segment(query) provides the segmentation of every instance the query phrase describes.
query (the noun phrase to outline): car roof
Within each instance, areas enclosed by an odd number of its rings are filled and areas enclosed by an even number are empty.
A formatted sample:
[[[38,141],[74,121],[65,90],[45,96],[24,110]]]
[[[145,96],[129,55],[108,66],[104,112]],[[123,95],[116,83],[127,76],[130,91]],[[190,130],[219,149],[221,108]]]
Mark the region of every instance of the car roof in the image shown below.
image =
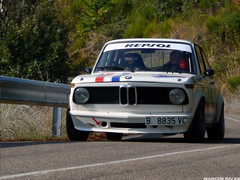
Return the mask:
[[[105,45],[113,43],[131,42],[166,42],[171,43],[169,42],[174,43],[182,43],[192,45],[193,43],[193,42],[181,39],[176,39],[160,38],[132,38],[128,39],[122,39],[112,40],[106,43]]]

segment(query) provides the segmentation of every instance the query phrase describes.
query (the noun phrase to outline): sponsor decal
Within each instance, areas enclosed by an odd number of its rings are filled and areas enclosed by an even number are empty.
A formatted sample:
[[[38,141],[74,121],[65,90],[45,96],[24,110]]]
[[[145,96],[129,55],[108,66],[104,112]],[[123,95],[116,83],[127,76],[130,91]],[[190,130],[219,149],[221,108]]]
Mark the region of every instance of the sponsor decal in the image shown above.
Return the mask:
[[[96,77],[95,82],[104,82],[104,78],[109,75],[113,75],[111,74],[107,74],[100,76]]]
[[[126,43],[125,48],[130,47],[152,47],[150,48],[156,47],[160,48],[160,47],[164,48],[165,47],[170,48],[171,46],[171,44],[157,44],[153,43],[155,44],[127,44]]]
[[[96,78],[95,81],[96,82],[103,82],[105,76],[100,76]]]
[[[120,82],[120,78],[123,76],[125,76],[125,78],[126,79],[132,79],[132,76],[126,76],[127,75],[131,73],[122,73],[124,74],[116,75],[112,76],[111,78],[111,82]],[[181,76],[175,76],[163,75],[159,75],[157,76],[153,76],[151,77],[158,78],[185,78],[187,77]],[[100,76],[96,77],[95,82],[99,83],[100,82],[104,82],[104,78],[107,76],[110,76],[114,74],[107,74]]]
[[[124,73],[122,74],[113,76],[111,79],[112,82],[120,82],[121,75],[122,76],[127,75],[131,73]],[[112,74],[107,74],[100,76],[96,77],[95,82],[104,82],[104,78],[107,76],[114,75]]]
[[[112,82],[120,82],[121,75],[122,76],[127,75],[131,73],[124,73],[122,74],[117,76],[113,76],[112,78]]]
[[[145,42],[141,43],[118,43],[110,44],[105,47],[104,52],[115,50],[126,49],[158,49],[165,50],[163,49],[170,50],[178,50],[187,52],[192,53],[191,46],[187,44],[177,43],[156,43],[158,42],[152,43]]]
[[[120,77],[122,76],[113,76],[112,78],[112,82],[119,82],[120,81]]]
[[[152,76],[155,78],[186,78],[183,76],[171,76],[165,75],[161,75],[159,76]]]
[[[93,121],[96,121],[94,122],[98,125],[100,125],[100,121],[99,123],[94,117],[92,117]]]

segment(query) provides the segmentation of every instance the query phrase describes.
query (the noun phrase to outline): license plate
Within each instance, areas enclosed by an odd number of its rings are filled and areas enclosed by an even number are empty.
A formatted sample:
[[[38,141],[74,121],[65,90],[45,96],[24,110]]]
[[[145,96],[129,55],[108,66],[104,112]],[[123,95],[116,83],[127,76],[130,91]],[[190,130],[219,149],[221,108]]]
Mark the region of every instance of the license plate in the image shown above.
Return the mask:
[[[178,117],[174,116],[175,117],[169,116],[160,117],[154,116],[149,116],[145,118],[145,124],[148,125],[166,125],[164,126],[171,125],[186,125],[187,123],[187,117],[185,116],[176,116]]]

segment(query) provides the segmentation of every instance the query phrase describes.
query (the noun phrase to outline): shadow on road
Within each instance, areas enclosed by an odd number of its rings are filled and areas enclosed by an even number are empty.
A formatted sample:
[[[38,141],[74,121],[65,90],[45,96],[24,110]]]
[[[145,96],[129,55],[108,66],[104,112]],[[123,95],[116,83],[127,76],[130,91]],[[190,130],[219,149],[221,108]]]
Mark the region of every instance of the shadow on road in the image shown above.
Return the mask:
[[[19,142],[1,142],[0,144],[0,148],[8,148],[15,147],[28,146],[37,145],[52,144],[56,144],[69,143],[73,143],[75,142],[67,141],[29,141],[23,142],[17,141]]]
[[[174,136],[165,136],[153,135],[147,134],[145,135],[144,135],[136,137],[132,137],[124,139],[123,141],[138,142],[152,142],[169,143],[196,143],[194,142],[190,142],[186,141],[183,137],[176,137],[180,135]],[[208,144],[240,144],[240,138],[229,138],[227,137],[222,140],[213,140],[206,138],[201,142],[197,142],[199,143]]]
[[[179,135],[173,136],[164,136],[156,134],[147,134],[145,135],[135,135],[125,136],[122,141],[118,141],[118,143],[123,142],[121,143],[128,142],[139,142],[150,143],[154,142],[159,143],[195,143],[197,142],[187,142],[183,137]],[[109,141],[103,140],[100,140],[96,141],[79,142],[75,141],[51,141],[23,142],[1,142],[0,144],[0,148],[8,148],[26,146],[32,146],[50,144],[57,144],[76,143],[84,143],[95,142],[93,143],[102,142],[108,142],[106,143],[117,142],[115,141]],[[199,142],[197,143],[207,144],[240,144],[240,138],[229,138],[227,137],[223,139],[225,140],[210,140],[206,138],[205,138],[203,142]]]

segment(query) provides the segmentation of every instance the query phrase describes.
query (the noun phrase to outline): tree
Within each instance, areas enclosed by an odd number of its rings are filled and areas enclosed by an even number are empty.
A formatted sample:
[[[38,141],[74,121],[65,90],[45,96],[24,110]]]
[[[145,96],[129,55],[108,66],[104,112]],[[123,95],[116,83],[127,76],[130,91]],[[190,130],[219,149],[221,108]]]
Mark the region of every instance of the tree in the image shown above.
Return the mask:
[[[10,0],[9,3],[4,4],[4,9],[1,18],[0,63],[1,68],[0,73],[2,75],[50,81],[57,81],[66,82],[68,75],[68,67],[66,62],[68,57],[66,50],[68,42],[68,37],[69,31],[66,26],[65,22],[60,19],[61,10],[58,5],[58,1],[50,0]],[[0,0],[4,2],[6,1]]]

